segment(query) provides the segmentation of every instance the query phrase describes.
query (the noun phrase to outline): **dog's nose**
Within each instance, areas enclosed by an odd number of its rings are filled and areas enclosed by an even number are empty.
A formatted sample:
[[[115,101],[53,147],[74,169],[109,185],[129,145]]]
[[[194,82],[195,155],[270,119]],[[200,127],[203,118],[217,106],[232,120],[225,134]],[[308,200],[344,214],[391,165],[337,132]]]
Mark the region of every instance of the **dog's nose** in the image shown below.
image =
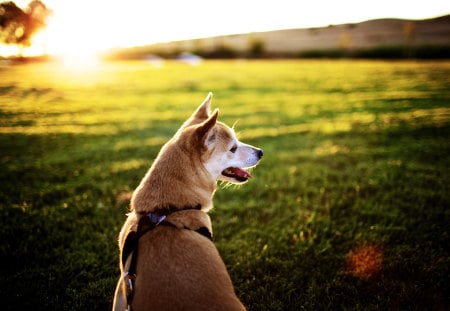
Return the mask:
[[[263,154],[263,150],[262,149],[258,149],[257,152],[258,157],[261,158],[262,158]]]

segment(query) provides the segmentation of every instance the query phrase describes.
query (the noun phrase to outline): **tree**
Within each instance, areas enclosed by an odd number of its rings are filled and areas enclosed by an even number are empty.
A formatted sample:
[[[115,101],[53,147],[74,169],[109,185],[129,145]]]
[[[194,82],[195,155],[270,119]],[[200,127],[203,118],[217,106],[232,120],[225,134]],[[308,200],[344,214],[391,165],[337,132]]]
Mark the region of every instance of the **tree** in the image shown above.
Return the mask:
[[[33,35],[46,26],[48,17],[51,15],[52,11],[47,8],[44,3],[38,0],[32,0],[24,11],[13,2],[8,2],[0,3],[0,42],[6,44],[12,44],[26,46],[30,46]]]

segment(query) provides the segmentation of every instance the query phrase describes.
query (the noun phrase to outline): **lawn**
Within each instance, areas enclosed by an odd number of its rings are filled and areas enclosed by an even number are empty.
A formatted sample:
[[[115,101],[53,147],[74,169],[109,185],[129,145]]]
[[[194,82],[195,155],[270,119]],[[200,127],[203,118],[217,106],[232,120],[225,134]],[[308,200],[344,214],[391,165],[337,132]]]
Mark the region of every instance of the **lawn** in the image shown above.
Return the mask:
[[[110,63],[87,70],[47,64],[28,64],[0,67],[0,260],[0,298],[4,310],[109,310],[119,272],[116,239],[128,209],[127,198],[150,166],[158,151],[210,91],[214,93],[213,106],[220,109],[220,120],[233,125],[241,140],[264,149],[264,158],[247,184],[239,187],[220,185],[215,198],[215,208],[211,213],[216,244],[229,270],[238,295],[250,310],[444,310],[449,308],[450,226],[449,169],[450,163],[450,62],[314,61],[207,61],[197,66],[168,61],[161,68],[145,62]]]

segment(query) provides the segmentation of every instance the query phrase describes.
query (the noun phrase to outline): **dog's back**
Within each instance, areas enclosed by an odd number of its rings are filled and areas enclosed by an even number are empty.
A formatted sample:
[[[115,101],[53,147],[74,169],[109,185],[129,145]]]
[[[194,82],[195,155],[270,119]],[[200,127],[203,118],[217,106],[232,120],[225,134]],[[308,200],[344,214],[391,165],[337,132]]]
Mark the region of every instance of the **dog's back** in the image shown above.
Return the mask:
[[[132,303],[132,310],[244,310],[244,308],[234,293],[234,289],[226,268],[213,243],[204,236],[192,230],[181,230],[177,228],[163,226],[158,228],[149,234],[143,237],[139,244],[139,256],[137,264],[137,273],[134,296]]]
[[[196,232],[200,228],[206,228],[207,233],[212,230],[209,215],[199,210],[186,210],[169,215],[166,219],[172,226],[159,226],[141,237],[138,244],[139,253],[136,264],[136,277],[133,288],[132,298],[129,302],[132,310],[246,310],[235,294],[233,286],[225,265],[212,241],[208,237]],[[133,212],[128,217],[119,237],[119,241],[122,251],[128,233],[137,230],[138,220]],[[123,280],[119,282],[116,292],[113,311],[125,310],[127,306],[126,291]],[[129,266],[129,261],[124,265]]]

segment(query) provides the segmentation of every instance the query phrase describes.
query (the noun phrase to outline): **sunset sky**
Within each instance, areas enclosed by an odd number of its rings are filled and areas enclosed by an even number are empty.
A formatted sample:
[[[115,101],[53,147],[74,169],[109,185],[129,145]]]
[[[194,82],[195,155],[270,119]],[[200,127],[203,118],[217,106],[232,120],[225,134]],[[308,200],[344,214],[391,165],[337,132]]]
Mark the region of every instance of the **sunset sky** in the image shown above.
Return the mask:
[[[344,23],[358,22],[370,19],[392,17],[397,18],[420,19],[434,17],[450,13],[450,2],[446,0],[409,1],[397,0],[316,0],[312,1],[290,0],[262,0],[258,1],[232,0],[225,1],[197,0],[184,1],[166,0],[157,1],[131,0],[124,1],[112,0],[106,1],[84,0],[43,0],[45,4],[55,12],[47,30],[35,39],[34,50],[44,49],[50,54],[89,53],[113,47],[123,47],[175,40],[204,37],[222,34],[242,33],[277,29],[315,27]],[[20,6],[25,7],[30,1],[15,1]]]

